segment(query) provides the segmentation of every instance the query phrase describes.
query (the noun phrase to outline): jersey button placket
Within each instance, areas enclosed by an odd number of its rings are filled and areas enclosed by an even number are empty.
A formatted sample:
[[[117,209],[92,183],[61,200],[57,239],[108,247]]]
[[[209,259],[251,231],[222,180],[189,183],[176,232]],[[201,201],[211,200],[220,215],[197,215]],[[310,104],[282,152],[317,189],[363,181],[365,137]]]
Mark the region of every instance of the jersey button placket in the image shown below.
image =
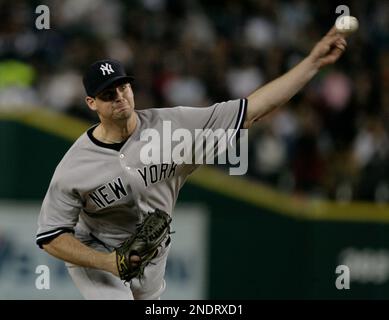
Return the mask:
[[[122,152],[119,156],[119,157],[121,161],[123,166],[123,161],[122,161],[125,157],[123,153]],[[124,165],[124,167],[128,172],[131,168],[132,167],[125,165]]]

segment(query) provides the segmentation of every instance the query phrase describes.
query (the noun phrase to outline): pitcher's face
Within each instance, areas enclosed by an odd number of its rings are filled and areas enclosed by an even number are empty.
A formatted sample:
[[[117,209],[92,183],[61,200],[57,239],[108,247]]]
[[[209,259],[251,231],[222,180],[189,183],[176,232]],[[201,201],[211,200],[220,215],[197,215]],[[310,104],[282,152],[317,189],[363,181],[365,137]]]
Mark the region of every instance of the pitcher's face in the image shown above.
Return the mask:
[[[132,89],[130,83],[123,83],[125,84],[116,85],[108,88],[99,93],[95,98],[89,97],[86,98],[86,102],[91,109],[97,112],[97,113],[101,119],[112,120],[124,120],[129,118],[134,110],[135,106],[134,97]]]

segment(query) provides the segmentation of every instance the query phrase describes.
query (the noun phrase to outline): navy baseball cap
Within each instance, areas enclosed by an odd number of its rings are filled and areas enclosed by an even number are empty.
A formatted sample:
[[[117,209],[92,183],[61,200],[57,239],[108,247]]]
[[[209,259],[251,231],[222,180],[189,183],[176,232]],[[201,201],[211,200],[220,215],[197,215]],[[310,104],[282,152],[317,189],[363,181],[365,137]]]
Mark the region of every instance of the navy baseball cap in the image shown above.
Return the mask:
[[[105,89],[112,85],[124,83],[131,82],[135,79],[133,77],[127,75],[123,65],[119,61],[111,59],[105,59],[97,61],[90,65],[83,77],[83,82],[85,90],[88,96],[95,97],[101,92]]]

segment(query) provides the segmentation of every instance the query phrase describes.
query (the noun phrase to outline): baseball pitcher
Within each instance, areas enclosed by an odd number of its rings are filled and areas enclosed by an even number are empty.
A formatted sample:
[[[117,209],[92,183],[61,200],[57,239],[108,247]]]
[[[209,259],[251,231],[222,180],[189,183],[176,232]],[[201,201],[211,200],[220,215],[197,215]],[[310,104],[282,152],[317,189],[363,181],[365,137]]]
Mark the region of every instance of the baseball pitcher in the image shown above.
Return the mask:
[[[185,150],[196,149],[196,135],[199,130],[237,130],[249,128],[257,121],[292,97],[324,66],[335,62],[346,48],[345,37],[333,28],[315,46],[307,57],[287,73],[255,91],[246,98],[219,103],[204,108],[188,107],[178,107],[159,109],[135,110],[134,95],[131,86],[132,78],[126,74],[120,62],[109,59],[97,61],[90,66],[83,78],[86,95],[85,101],[88,107],[97,113],[100,122],[87,130],[71,147],[57,166],[44,199],[39,217],[36,243],[50,254],[65,261],[70,275],[83,296],[88,299],[159,299],[165,288],[164,274],[171,241],[170,223],[179,191],[188,177],[199,165],[194,161],[179,161],[176,154],[165,158],[163,145],[158,144],[161,140],[150,137],[166,134],[165,125],[169,124],[171,131],[185,129],[193,139],[185,140]],[[146,161],[152,144],[156,161]],[[175,145],[182,142],[174,141]]]

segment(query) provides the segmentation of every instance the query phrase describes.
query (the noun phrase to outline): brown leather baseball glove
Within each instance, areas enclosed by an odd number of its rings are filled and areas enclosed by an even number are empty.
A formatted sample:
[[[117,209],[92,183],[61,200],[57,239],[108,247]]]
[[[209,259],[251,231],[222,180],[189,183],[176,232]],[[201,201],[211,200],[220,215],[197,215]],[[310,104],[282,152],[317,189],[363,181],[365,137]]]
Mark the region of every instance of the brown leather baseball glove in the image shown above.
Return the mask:
[[[170,230],[171,217],[165,212],[157,208],[154,212],[150,212],[143,221],[137,228],[136,232],[119,247],[116,250],[116,260],[119,273],[121,279],[127,282],[134,278],[138,278],[141,279],[144,275],[144,269],[158,253],[158,249],[164,241],[168,239],[171,233]],[[138,256],[140,259],[139,263],[135,263],[131,261],[131,257]]]

